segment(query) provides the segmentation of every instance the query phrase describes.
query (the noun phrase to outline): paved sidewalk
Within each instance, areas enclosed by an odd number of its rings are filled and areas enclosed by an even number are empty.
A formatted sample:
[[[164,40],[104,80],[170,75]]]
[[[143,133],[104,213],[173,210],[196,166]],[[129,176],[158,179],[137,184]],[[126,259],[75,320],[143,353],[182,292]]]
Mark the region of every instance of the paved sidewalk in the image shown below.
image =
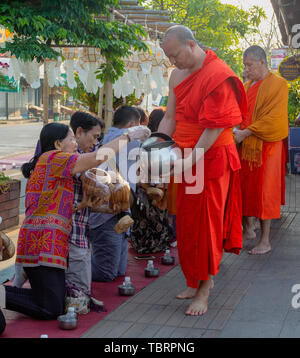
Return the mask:
[[[179,265],[155,281],[124,303],[84,334],[82,338],[195,338],[203,337],[244,338],[300,337],[300,309],[292,308],[292,300],[295,294],[291,291],[293,286],[300,283],[300,176],[288,175],[286,179],[286,204],[282,209],[282,216],[280,220],[273,220],[271,231],[272,252],[264,255],[249,255],[246,249],[255,245],[257,239],[244,242],[245,247],[240,256],[225,253],[220,268],[220,272],[215,278],[215,286],[212,290],[209,302],[209,310],[205,315],[198,317],[186,316],[184,313],[189,302],[185,300],[179,300],[174,297],[186,284]]]

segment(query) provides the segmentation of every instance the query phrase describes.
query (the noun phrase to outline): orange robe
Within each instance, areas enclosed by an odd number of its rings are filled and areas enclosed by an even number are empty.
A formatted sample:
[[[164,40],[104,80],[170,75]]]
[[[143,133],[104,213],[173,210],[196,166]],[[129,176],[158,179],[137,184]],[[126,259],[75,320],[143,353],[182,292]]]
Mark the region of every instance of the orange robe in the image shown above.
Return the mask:
[[[197,70],[174,88],[176,99],[176,129],[174,135],[174,139],[181,148],[194,148],[205,128],[226,128],[220,135],[212,146],[204,155],[204,182],[203,191],[198,194],[186,194],[186,188],[195,184],[189,184],[185,181],[178,183],[177,200],[177,239],[180,264],[187,281],[189,287],[197,288],[200,280],[207,280],[210,275],[216,275],[219,270],[223,250],[239,254],[242,247],[241,214],[241,198],[239,176],[240,162],[232,134],[232,127],[241,123],[247,109],[245,92],[242,84],[229,67],[212,52],[209,49],[201,69]],[[195,165],[192,172],[195,174]]]
[[[241,164],[242,168],[241,173],[241,184],[243,207],[243,216],[253,216],[264,220],[271,219],[280,218],[280,211],[281,207],[285,202],[285,174],[286,152],[284,145],[284,141],[288,132],[288,125],[287,114],[283,113],[278,116],[272,114],[278,107],[278,111],[287,110],[287,101],[288,91],[284,80],[272,74],[267,77],[268,81],[272,80],[277,82],[282,93],[278,94],[278,89],[268,83],[267,87],[264,81],[260,81],[250,87],[249,82],[246,87],[247,91],[248,106],[247,119],[241,126],[242,130],[247,127],[261,138],[262,145],[260,153],[261,157],[260,163],[251,162],[251,160],[243,158],[242,147],[240,148]],[[270,123],[274,123],[274,134],[270,131],[266,135],[266,140],[264,140],[263,129],[264,121],[268,122],[271,117]],[[266,91],[263,87],[273,89],[266,99]],[[261,117],[258,121],[253,121],[254,116]],[[266,131],[267,133],[269,128],[267,123]],[[261,116],[260,112],[264,112]]]
[[[167,192],[167,206],[168,214],[172,215],[176,215],[176,204],[177,192],[177,188],[178,184],[174,182],[174,177],[171,177],[170,179],[170,183],[168,183]]]

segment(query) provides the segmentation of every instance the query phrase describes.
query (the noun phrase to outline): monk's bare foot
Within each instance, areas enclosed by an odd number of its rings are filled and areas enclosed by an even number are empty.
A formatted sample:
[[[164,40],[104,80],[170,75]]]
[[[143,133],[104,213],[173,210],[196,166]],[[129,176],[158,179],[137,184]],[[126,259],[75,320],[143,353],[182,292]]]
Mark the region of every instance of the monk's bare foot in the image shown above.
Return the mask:
[[[260,221],[261,220],[257,219],[256,218],[254,226],[254,230],[257,230],[261,228]]]
[[[197,316],[205,314],[208,308],[208,304],[209,292],[211,285],[210,283],[208,287],[207,284],[202,283],[199,288],[196,295],[195,296],[193,301],[190,305],[185,313],[187,315]]]
[[[197,290],[196,288],[186,287],[188,288],[176,296],[177,299],[188,299],[193,298],[196,294]]]
[[[253,228],[249,229],[246,229],[243,233],[243,237],[248,240],[251,240],[256,238],[256,234]]]
[[[250,250],[249,249],[248,254],[257,255],[265,254],[271,251],[271,246],[270,244],[260,243],[259,244]]]

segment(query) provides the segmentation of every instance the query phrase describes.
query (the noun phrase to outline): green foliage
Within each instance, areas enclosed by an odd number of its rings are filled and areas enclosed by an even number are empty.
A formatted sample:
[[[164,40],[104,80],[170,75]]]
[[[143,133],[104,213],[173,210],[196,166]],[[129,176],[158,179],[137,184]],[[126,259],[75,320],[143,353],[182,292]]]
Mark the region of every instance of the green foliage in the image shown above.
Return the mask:
[[[295,120],[300,113],[300,77],[296,80],[288,83],[289,89],[288,110],[288,116],[290,125],[294,125]]]
[[[123,71],[122,57],[128,56],[132,50],[145,50],[148,48],[141,39],[146,34],[140,25],[133,25],[129,26],[116,21],[112,22],[101,20],[100,15],[109,16],[108,7],[117,6],[117,0],[41,0],[21,1],[1,0],[0,7],[0,24],[14,34],[13,42],[6,42],[6,46],[0,49],[0,54],[9,51],[14,55],[26,61],[36,59],[39,63],[45,59],[57,59],[59,54],[52,48],[55,46],[70,45],[79,47],[83,45],[100,48],[102,55],[108,63],[103,65],[99,73],[99,77],[103,82],[108,79],[114,81]]]
[[[0,88],[1,86],[3,87],[7,87],[9,89],[14,90],[15,88],[15,87],[14,83],[13,83],[6,78],[5,76],[0,73]]]
[[[10,187],[9,181],[10,183],[10,178],[7,176],[2,172],[0,172],[0,194],[4,194],[7,193]]]
[[[242,52],[239,48],[240,40],[244,38],[249,34],[257,32],[257,28],[262,18],[266,17],[264,11],[259,7],[255,6],[251,8],[249,12],[242,10],[235,6],[221,3],[217,0],[156,0],[144,1],[140,0],[139,4],[155,9],[168,9],[172,22],[179,23],[188,27],[193,31],[196,38],[203,44],[210,47],[241,77],[242,71]]]

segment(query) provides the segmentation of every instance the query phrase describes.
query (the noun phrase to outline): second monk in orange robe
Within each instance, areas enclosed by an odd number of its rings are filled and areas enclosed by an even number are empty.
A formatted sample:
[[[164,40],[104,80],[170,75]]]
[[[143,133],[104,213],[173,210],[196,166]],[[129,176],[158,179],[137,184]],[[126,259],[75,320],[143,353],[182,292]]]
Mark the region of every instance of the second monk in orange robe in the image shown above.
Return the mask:
[[[240,152],[242,168],[241,173],[241,182],[243,205],[243,225],[246,238],[255,238],[256,234],[250,224],[248,217],[258,217],[261,221],[261,236],[258,244],[248,253],[253,254],[264,254],[271,250],[269,238],[271,219],[280,218],[280,209],[285,200],[285,160],[286,151],[283,142],[288,135],[288,88],[286,80],[268,71],[266,57],[264,50],[258,46],[251,46],[244,52],[244,59],[245,71],[249,80],[245,85],[248,101],[248,111],[246,120],[235,134],[237,142],[241,144]]]

